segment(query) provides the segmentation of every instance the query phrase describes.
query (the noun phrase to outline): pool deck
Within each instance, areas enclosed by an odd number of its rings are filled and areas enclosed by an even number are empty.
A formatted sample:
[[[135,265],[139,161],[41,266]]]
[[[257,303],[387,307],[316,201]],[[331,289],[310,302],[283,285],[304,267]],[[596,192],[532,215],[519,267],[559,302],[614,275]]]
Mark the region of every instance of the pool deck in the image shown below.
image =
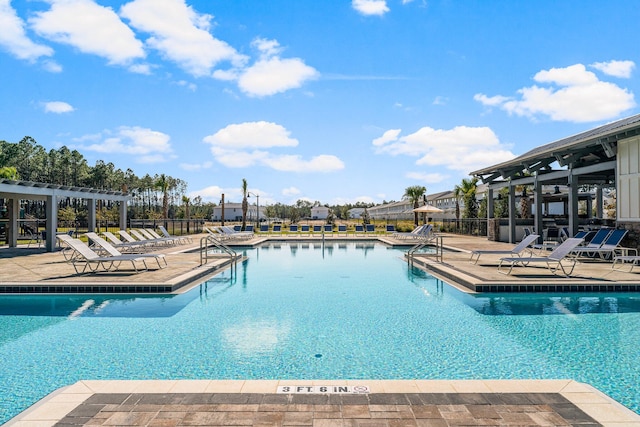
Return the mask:
[[[305,381],[181,380],[159,381],[81,381],[54,392],[6,424],[10,427],[101,425],[108,426],[261,426],[360,427],[519,426],[640,426],[640,417],[592,387],[572,380],[402,380]],[[307,391],[311,386],[341,386],[368,387],[368,393],[287,393],[278,387],[289,386],[293,390]]]
[[[229,266],[229,259],[224,257],[213,258],[206,264],[200,265],[199,240],[204,235],[196,235],[191,244],[163,248],[156,251],[164,254],[169,267],[135,273],[130,270],[90,274],[76,274],[73,268],[59,252],[46,253],[43,249],[20,247],[16,248],[0,247],[0,294],[23,293],[163,293],[182,292]],[[477,265],[469,263],[470,252],[474,250],[508,250],[514,245],[490,241],[483,237],[443,234],[444,254],[442,262],[435,262],[432,257],[418,256],[413,264],[422,268],[467,292],[640,292],[640,266],[631,271],[627,264],[623,270],[612,270],[610,262],[579,262],[570,278],[552,273],[542,265],[515,268],[510,276],[497,272],[500,255],[483,255]],[[398,240],[384,234],[369,236],[293,236],[284,235],[257,235],[251,240],[228,242],[230,246],[252,246],[270,242],[286,241],[292,243],[312,242],[316,244],[332,245],[342,241],[371,242],[379,241],[391,246],[410,246],[413,242],[406,240]]]
[[[424,380],[247,381],[237,380],[103,381],[85,380],[56,391],[8,422],[6,426],[125,425],[171,426],[196,425],[350,427],[414,427],[467,425],[538,426],[640,426],[640,416],[588,385],[569,380]],[[199,236],[195,236],[192,244],[159,249],[166,257],[169,267],[135,274],[130,271],[78,275],[59,252],[48,253],[36,248],[0,248],[0,293],[165,293],[185,291],[228,266],[227,258],[214,259],[205,265],[200,265]],[[640,291],[640,268],[633,272],[612,270],[609,263],[579,263],[572,278],[556,276],[544,268],[517,268],[510,277],[497,272],[498,255],[485,255],[476,266],[469,262],[470,251],[477,249],[501,250],[512,248],[510,244],[493,242],[481,237],[443,235],[445,250],[442,262],[435,262],[430,258],[418,259],[415,264],[467,292],[546,291]],[[323,385],[368,386],[368,394],[340,394],[278,393],[278,385],[301,387]],[[323,243],[321,236],[257,235],[254,239],[237,243],[246,247],[272,241]],[[379,240],[390,246],[411,245],[406,241],[399,241],[385,235],[378,235],[374,238],[355,236],[325,236],[324,244],[329,245],[348,240],[371,243]]]

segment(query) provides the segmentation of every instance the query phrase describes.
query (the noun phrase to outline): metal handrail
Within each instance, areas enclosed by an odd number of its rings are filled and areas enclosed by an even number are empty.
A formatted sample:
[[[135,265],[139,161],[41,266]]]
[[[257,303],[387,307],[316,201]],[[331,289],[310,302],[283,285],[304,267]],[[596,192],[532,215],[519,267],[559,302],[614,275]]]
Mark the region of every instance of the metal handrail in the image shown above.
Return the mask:
[[[205,236],[200,239],[200,265],[206,264],[208,262],[209,254],[209,248],[212,246],[220,250],[229,256],[231,265],[231,274],[233,275],[234,266],[237,271],[237,261],[239,257],[236,251],[226,245],[216,238],[213,234],[208,234],[210,235]]]
[[[427,254],[427,256],[434,257],[438,262],[442,262],[443,252],[443,243],[442,236],[437,234],[431,234],[427,236],[420,242],[407,251],[406,255],[408,263],[412,264],[415,256],[417,252],[421,250],[427,246],[435,246],[435,252],[431,254]]]

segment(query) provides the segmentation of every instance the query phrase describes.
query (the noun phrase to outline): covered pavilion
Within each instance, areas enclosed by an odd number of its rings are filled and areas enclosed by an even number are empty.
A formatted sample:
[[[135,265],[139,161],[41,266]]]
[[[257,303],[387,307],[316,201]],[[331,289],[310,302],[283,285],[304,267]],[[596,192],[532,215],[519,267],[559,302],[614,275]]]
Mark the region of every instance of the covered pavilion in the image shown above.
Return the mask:
[[[534,224],[535,230],[543,230],[543,209],[544,201],[543,186],[565,186],[568,190],[567,203],[568,228],[572,236],[579,230],[578,200],[582,195],[578,190],[585,186],[596,187],[596,217],[603,218],[603,188],[616,188],[616,226],[633,230],[640,225],[640,113],[539,147],[509,161],[475,171],[470,174],[488,185],[487,200],[487,213],[489,219],[494,219],[495,191],[505,187],[509,188],[508,207],[509,215],[508,242],[516,243],[516,187],[533,190]]]
[[[96,200],[106,200],[119,202],[119,217],[121,225],[126,224],[127,202],[131,197],[124,192],[93,189],[91,188],[75,187],[27,181],[20,181],[4,179],[0,179],[0,199],[6,199],[8,219],[7,226],[7,234],[9,246],[16,247],[19,232],[20,200],[42,200],[46,202],[46,214],[45,249],[50,252],[55,250],[55,238],[57,225],[58,201],[63,198],[76,198],[86,200],[88,208],[88,231],[95,231],[96,221]]]

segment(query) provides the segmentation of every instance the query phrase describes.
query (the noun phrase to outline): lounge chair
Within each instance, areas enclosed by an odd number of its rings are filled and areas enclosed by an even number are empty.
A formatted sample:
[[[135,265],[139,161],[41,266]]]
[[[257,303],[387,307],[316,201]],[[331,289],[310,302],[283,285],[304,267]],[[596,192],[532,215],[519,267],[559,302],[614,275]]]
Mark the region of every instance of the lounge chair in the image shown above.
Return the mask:
[[[410,232],[397,232],[393,234],[393,237],[403,240],[408,240],[424,239],[428,237],[432,234],[433,230],[433,226],[431,224],[422,225],[417,227]]]
[[[136,273],[140,271],[135,263],[139,262],[144,266],[144,270],[148,270],[145,257],[135,254],[122,254],[119,256],[101,256],[94,251],[82,241],[71,237],[67,235],[60,235],[56,237],[65,243],[69,247],[73,249],[76,255],[69,260],[77,274],[85,273],[88,268],[92,272],[104,271],[105,272],[112,270],[110,269],[118,270],[123,262],[131,262],[132,266]],[[82,271],[77,270],[79,263],[83,265]]]
[[[119,230],[118,233],[126,240],[124,241],[147,245],[149,247],[155,247],[160,246],[166,244],[163,242],[159,242],[154,239],[150,239],[146,237],[136,230],[132,229],[128,232],[125,230]]]
[[[401,232],[397,231],[392,234],[392,237],[400,239],[403,239],[410,236],[413,237],[413,236],[418,234],[426,225],[421,225],[416,227],[410,232]]]
[[[572,250],[578,246],[583,240],[579,238],[569,238],[555,248],[548,256],[542,257],[509,257],[501,258],[498,268],[498,272],[505,274],[511,274],[513,267],[516,265],[528,266],[529,264],[544,263],[551,272],[555,274],[560,268],[565,276],[571,276],[577,262],[577,258],[571,255]],[[561,261],[568,260],[571,268],[568,273]],[[508,272],[504,272],[501,268],[504,263],[510,264]]]
[[[327,224],[323,226],[323,232],[326,233],[333,233],[333,225],[329,224]]]
[[[368,233],[375,233],[375,225],[373,224],[366,224],[365,227],[365,232]]]
[[[183,242],[182,238],[178,237],[171,236],[169,237],[162,236],[155,232],[155,230],[149,229],[144,229],[152,238],[157,239],[165,240],[167,243],[172,244],[179,244],[183,243]]]
[[[171,237],[172,238],[166,238],[159,235],[154,231],[150,229],[143,228],[143,229],[136,230],[149,240],[153,240],[159,243],[163,243],[168,246],[177,244],[179,240],[175,238]]]
[[[144,229],[132,229],[128,232],[139,241],[145,241],[150,243],[153,242],[157,246],[166,246],[171,245],[175,242],[165,239],[161,239],[155,238]]]
[[[185,244],[188,243],[192,243],[192,241],[191,237],[187,235],[177,236],[172,236],[168,231],[163,225],[159,225],[158,228],[162,234],[162,236],[169,238],[175,238],[179,239],[181,243]]]
[[[344,234],[344,236],[346,236],[348,235],[347,226],[345,225],[338,225],[338,234]]]
[[[244,231],[248,233],[253,233],[254,231],[254,225],[246,225],[245,229]]]
[[[119,250],[123,250],[126,252],[143,252],[147,250],[149,245],[142,242],[124,242],[116,237],[113,233],[106,231],[102,233],[111,244]]]
[[[313,229],[313,233],[321,233],[322,231],[322,226],[320,225],[314,225],[312,231]]]
[[[310,226],[308,225],[301,225],[300,230],[301,235],[306,233],[307,237],[310,233]]]
[[[485,254],[508,255],[516,256],[520,257],[525,250],[529,250],[530,254],[532,254],[530,246],[537,240],[539,236],[535,234],[531,234],[524,237],[522,241],[509,250],[476,250],[472,251],[471,256],[469,261],[476,265],[481,255]]]
[[[118,257],[124,255],[115,247],[95,233],[93,232],[84,233],[89,239],[112,257]],[[163,268],[159,260],[164,260],[164,265],[167,266],[167,262],[164,254],[158,254],[146,253],[144,254],[135,254],[136,256],[144,258],[152,258],[156,260],[160,269]]]
[[[620,229],[615,229],[608,234],[600,247],[596,248],[579,248],[573,251],[578,255],[585,253],[591,258],[599,257],[603,259],[611,260],[617,256],[619,257],[624,256],[628,257],[630,252],[633,252],[637,256],[637,250],[633,248],[627,248],[620,246],[622,241],[628,232],[628,230]]]
[[[362,235],[366,232],[365,231],[364,225],[355,225],[355,235]]]
[[[260,227],[259,232],[262,233],[268,233],[269,231],[269,226],[265,224],[261,224]]]
[[[281,234],[282,232],[282,225],[278,224],[274,224],[272,228],[272,233],[276,233]]]
[[[298,225],[295,225],[293,224],[289,226],[289,233],[298,233]]]
[[[588,243],[580,248],[580,251],[587,253],[587,249],[596,249],[600,248],[610,234],[612,230],[607,228],[602,228],[596,232],[596,233]]]
[[[227,239],[250,239],[254,237],[254,233],[250,232],[235,231],[232,227],[225,226],[214,227],[213,233],[211,230],[207,229],[208,232],[212,234],[217,234],[220,238]]]
[[[395,233],[395,226],[393,225],[387,224],[386,227],[386,232],[389,233]]]

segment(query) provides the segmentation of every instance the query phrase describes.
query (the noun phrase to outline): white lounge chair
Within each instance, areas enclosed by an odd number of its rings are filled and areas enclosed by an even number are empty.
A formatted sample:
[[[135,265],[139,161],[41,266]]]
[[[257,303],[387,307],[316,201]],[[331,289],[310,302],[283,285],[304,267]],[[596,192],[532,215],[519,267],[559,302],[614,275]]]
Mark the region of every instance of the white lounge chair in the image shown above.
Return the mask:
[[[120,252],[115,247],[95,233],[93,232],[84,233],[88,238],[111,256],[116,256],[114,257],[125,255]],[[160,262],[160,260],[164,261],[164,265],[167,266],[167,262],[164,254],[150,253],[143,254],[136,254],[136,256],[146,258],[152,258],[156,260],[159,268],[163,268]]]
[[[583,239],[579,238],[569,238],[555,248],[548,256],[542,257],[509,257],[501,258],[498,268],[498,272],[505,274],[511,274],[513,267],[516,265],[528,266],[529,264],[544,263],[551,272],[555,274],[560,268],[565,276],[570,276],[574,269],[577,262],[577,258],[571,255],[572,250],[582,243]],[[562,263],[566,258],[571,264],[571,270],[567,271]],[[501,268],[504,263],[510,264],[509,270],[505,273]]]
[[[142,229],[134,230],[130,230],[131,234],[140,240],[148,239],[147,240],[156,242],[157,245],[162,245],[167,246],[176,244],[176,240],[172,239],[163,238],[156,234],[155,236],[146,229]]]
[[[142,229],[153,238],[156,239],[161,239],[166,241],[167,243],[172,244],[182,244],[183,240],[179,237],[175,237],[171,236],[168,237],[160,235],[153,230],[151,229]]]
[[[179,239],[181,243],[185,244],[188,243],[192,243],[192,239],[191,237],[187,235],[179,236],[172,236],[168,231],[163,225],[159,225],[158,228],[164,237],[171,238],[175,238]]]
[[[521,257],[521,255],[525,250],[529,250],[530,254],[532,254],[530,246],[540,237],[535,234],[531,234],[524,237],[522,241],[509,250],[476,250],[472,251],[471,256],[469,261],[476,265],[481,255],[486,254],[505,255],[509,255]]]
[[[140,263],[144,266],[144,270],[148,270],[145,258],[137,254],[122,254],[119,256],[101,256],[94,251],[82,241],[71,237],[67,235],[60,235],[56,237],[75,251],[75,256],[69,260],[77,274],[85,273],[88,267],[90,272],[107,271],[113,269],[118,270],[123,262],[131,262],[132,267],[137,274],[140,271],[135,263]],[[84,265],[82,271],[77,270],[80,264]]]
[[[101,233],[111,244],[119,250],[123,250],[130,253],[137,253],[144,252],[148,249],[148,245],[142,242],[125,242],[119,239],[111,232],[106,231]]]

